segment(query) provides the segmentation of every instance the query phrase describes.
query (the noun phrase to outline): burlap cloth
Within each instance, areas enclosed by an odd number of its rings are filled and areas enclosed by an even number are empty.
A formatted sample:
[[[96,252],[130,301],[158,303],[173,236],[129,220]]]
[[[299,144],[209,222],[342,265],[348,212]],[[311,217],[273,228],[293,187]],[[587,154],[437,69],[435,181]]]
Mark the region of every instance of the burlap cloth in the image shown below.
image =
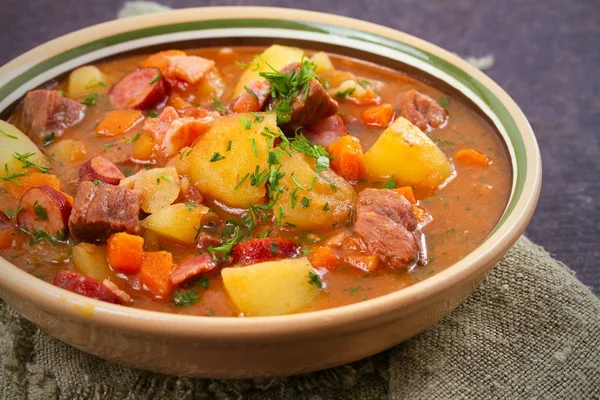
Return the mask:
[[[110,363],[74,349],[51,337],[18,315],[0,300],[0,392],[3,400],[29,399],[34,400],[77,400],[82,399],[114,400],[271,399],[393,399],[600,399],[600,302],[590,290],[577,280],[565,265],[553,259],[543,249],[522,237],[492,271],[484,282],[465,303],[429,330],[386,352],[345,366],[301,376],[269,379],[224,381],[182,378],[151,373]],[[120,17],[162,10],[166,7],[150,2],[128,3]]]
[[[543,249],[522,237],[468,300],[438,324],[410,340],[386,352],[345,366],[301,376],[271,379],[223,381],[182,378],[150,373],[113,364],[71,348],[48,335],[17,315],[10,307],[0,301],[0,392],[3,399],[60,400],[95,399],[104,400],[173,399],[447,399],[600,399],[600,301],[561,263],[553,260]]]

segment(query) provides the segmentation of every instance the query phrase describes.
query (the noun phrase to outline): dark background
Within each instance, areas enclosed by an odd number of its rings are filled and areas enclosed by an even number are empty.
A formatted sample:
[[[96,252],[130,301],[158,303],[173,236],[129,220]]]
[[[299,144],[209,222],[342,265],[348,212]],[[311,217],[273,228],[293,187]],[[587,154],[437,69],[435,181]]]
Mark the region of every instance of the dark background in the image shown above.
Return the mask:
[[[426,0],[305,0],[223,1],[163,0],[162,4],[177,8],[208,5],[264,5],[302,8],[359,18],[405,31],[463,56],[479,56],[494,54],[495,65],[486,72],[510,94],[524,111],[535,131],[541,148],[544,167],[543,187],[538,207],[526,234],[575,271],[578,278],[600,294],[600,227],[600,47],[600,0]],[[0,0],[0,65],[37,45],[71,31],[115,18],[124,0]]]

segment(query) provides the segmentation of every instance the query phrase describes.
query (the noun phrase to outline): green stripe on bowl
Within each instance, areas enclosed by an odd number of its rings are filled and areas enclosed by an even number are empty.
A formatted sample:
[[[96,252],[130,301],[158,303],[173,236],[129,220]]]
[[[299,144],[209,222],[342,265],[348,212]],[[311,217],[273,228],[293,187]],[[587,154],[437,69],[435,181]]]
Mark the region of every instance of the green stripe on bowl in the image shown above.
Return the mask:
[[[39,63],[10,81],[0,89],[0,98],[4,98],[34,77],[48,70],[75,58],[106,47],[130,41],[154,36],[181,32],[213,29],[250,28],[270,28],[331,34],[338,36],[372,43],[401,52],[426,62],[432,65],[458,81],[474,93],[494,112],[505,129],[513,147],[517,166],[515,188],[505,212],[494,229],[490,234],[496,232],[503,224],[514,209],[524,189],[524,185],[527,169],[527,157],[524,144],[515,121],[500,100],[488,89],[482,84],[459,68],[439,57],[402,42],[373,34],[346,28],[311,22],[277,20],[267,19],[220,19],[207,21],[197,21],[146,28],[127,32],[107,37],[90,42],[57,55]]]

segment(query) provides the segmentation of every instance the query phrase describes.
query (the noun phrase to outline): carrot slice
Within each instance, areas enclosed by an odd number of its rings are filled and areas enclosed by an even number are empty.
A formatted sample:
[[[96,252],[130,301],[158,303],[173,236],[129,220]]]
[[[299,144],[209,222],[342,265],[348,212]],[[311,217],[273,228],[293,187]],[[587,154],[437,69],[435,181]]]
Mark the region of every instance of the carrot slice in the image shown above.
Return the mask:
[[[331,168],[339,175],[348,180],[358,180],[362,178],[363,174],[363,154],[362,147],[358,139],[350,135],[346,135],[341,137],[335,142],[330,145],[327,149],[332,159],[331,164]]]
[[[184,56],[187,54],[180,50],[166,50],[153,54],[149,56],[141,63],[140,67],[144,68],[148,67],[152,67],[159,68],[163,73],[170,66],[170,62],[168,57],[175,56]]]
[[[410,186],[405,186],[407,187],[403,187],[392,189],[395,192],[403,196],[412,204],[416,204],[416,202],[417,202],[412,189]]]
[[[132,157],[137,160],[146,161],[151,159],[153,154],[153,150],[154,144],[152,138],[146,133],[142,133],[138,138],[133,144],[132,153]]]
[[[143,260],[139,275],[141,282],[149,292],[158,297],[164,298],[171,293],[173,286],[170,279],[171,272],[174,266],[172,254],[166,251],[160,251],[156,252],[145,252],[143,255]]]
[[[340,260],[334,251],[330,247],[326,246],[319,246],[311,251],[308,256],[310,262],[314,267],[318,267],[330,269],[334,268],[338,265]]]
[[[357,254],[353,255],[346,256],[345,261],[352,266],[369,272],[375,271],[379,267],[380,261],[379,257],[375,255],[366,255]]]
[[[108,137],[119,136],[124,134],[143,118],[141,111],[132,109],[128,110],[115,110],[107,113],[103,120],[96,126],[95,131],[97,135]]]
[[[7,249],[12,247],[13,240],[14,234],[14,229],[10,227],[6,228],[5,228],[0,231],[0,249]]]
[[[465,150],[462,150],[456,153],[454,157],[456,160],[470,166],[485,167],[491,165],[492,161],[485,155],[478,151],[473,149],[469,149]]]
[[[387,127],[391,122],[394,116],[394,110],[390,103],[386,103],[379,106],[370,108],[363,111],[362,118],[364,123],[367,125],[379,127]]]
[[[56,175],[34,172],[25,176],[17,178],[12,182],[4,182],[4,186],[9,194],[16,199],[20,199],[23,194],[32,187],[39,186],[49,186],[57,190],[61,191],[61,183]]]
[[[142,267],[144,256],[144,249],[143,251],[144,240],[141,236],[133,235],[123,232],[112,234],[107,240],[108,260],[110,265],[115,269],[128,273],[132,273],[136,272]]]

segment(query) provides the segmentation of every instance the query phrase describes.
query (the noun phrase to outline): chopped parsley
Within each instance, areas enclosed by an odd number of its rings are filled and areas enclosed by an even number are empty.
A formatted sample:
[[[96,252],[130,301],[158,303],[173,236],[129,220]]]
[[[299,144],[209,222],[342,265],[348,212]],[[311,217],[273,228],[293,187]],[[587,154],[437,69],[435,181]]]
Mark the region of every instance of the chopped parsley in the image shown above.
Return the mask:
[[[48,172],[51,168],[31,161],[28,159],[35,155],[33,152],[21,154],[16,152],[14,154],[13,152],[13,157],[17,160],[22,163],[22,167],[24,168],[28,168],[32,167],[38,169],[39,171],[43,173],[48,173]]]
[[[85,89],[88,90],[97,87],[106,87],[107,85],[106,83],[100,80],[98,80],[94,77],[86,84]],[[64,93],[60,95],[64,95]]]
[[[258,103],[258,99],[259,100],[257,95],[247,86],[244,86],[244,90],[255,99],[256,99]]]
[[[307,98],[310,87],[309,83],[315,76],[316,65],[303,56],[298,69],[292,69],[286,72],[278,71],[269,64],[265,62],[265,64],[272,70],[268,72],[260,72],[259,75],[270,83],[270,94],[275,103],[274,111],[277,113],[277,124],[285,124],[291,120],[292,103],[301,93],[304,101]]]
[[[186,291],[178,289],[173,293],[173,301],[175,306],[180,307],[188,307],[193,305],[197,303],[200,299],[200,295],[194,289]]]
[[[351,287],[347,289],[344,289],[344,291],[348,291],[351,295],[356,293],[357,291],[361,290],[361,286],[356,286],[358,287]]]
[[[43,144],[45,147],[53,143],[56,138],[56,134],[53,132],[51,132],[51,133],[43,137]]]
[[[217,152],[214,152],[209,161],[212,162],[216,162],[225,159],[225,156],[224,156]]]
[[[251,146],[253,151],[254,156],[257,157],[258,157],[258,152],[256,144],[256,142],[255,138],[251,138],[250,141]],[[249,129],[248,127],[247,129]]]
[[[11,219],[21,211],[25,208],[23,206],[19,206],[16,210],[12,210],[11,208],[7,208],[5,211],[5,214]]]
[[[261,234],[262,235],[256,236],[259,238],[266,238],[270,235],[271,231],[272,230],[266,230],[266,231]]]
[[[191,202],[186,202],[184,203],[188,210],[191,210],[196,208],[197,207],[196,204],[195,204]]]
[[[133,143],[139,139],[141,135],[142,134],[138,133],[135,135],[130,139],[129,139],[127,143],[131,144],[132,143]]]
[[[99,96],[99,94],[97,93],[92,93],[86,97],[82,103],[83,104],[87,106],[92,106],[96,104],[96,101]]]
[[[33,205],[33,207],[34,211],[37,216],[37,218],[35,218],[35,221],[44,221],[48,220],[48,217],[46,209],[38,203],[37,199]]]
[[[16,180],[17,178],[22,177],[26,175],[26,173],[15,173],[10,171],[8,167],[8,164],[5,164],[5,168],[6,176],[2,177],[0,177],[3,181],[11,182],[19,187],[22,186],[21,183]]]
[[[172,183],[173,182],[172,178],[163,173],[160,176],[160,178],[169,183]]]
[[[316,272],[312,271],[311,270],[308,274],[308,283],[311,285],[313,285],[319,288],[321,288],[324,286],[320,277]]]
[[[271,243],[271,256],[273,257],[277,256],[278,252],[278,243],[274,241],[272,242]]]
[[[384,182],[383,187],[383,188],[388,189],[393,189],[397,187],[397,185],[393,174],[392,176],[388,181]]]
[[[335,93],[335,97],[340,98],[344,98],[352,95],[355,91],[356,90],[355,87],[351,87],[347,89],[342,91],[339,91]]]
[[[192,284],[197,285],[199,285],[205,289],[209,289],[210,287],[210,283],[209,278],[205,275],[203,275],[198,278],[194,280],[193,280]]]
[[[232,142],[230,139],[227,144],[226,151],[227,152],[229,152],[231,150]]]
[[[250,119],[245,118],[244,116],[240,116],[239,118],[242,125],[246,130],[250,130],[252,125],[252,120]]]
[[[17,136],[12,135],[7,133],[3,130],[0,129],[0,134],[1,134],[6,137],[13,139],[18,139]]]
[[[149,84],[152,85],[158,82],[162,77],[162,75],[161,74],[157,75],[152,81],[151,80]]]
[[[154,118],[158,117],[159,114],[155,111],[150,111],[149,110],[148,115],[150,118]]]
[[[225,107],[222,103],[220,99],[216,97],[213,97],[213,106],[215,110],[224,115],[228,114],[227,113],[227,111]]]
[[[446,109],[449,105],[450,104],[450,100],[448,97],[444,96],[443,96],[438,99],[438,103],[442,108]]]
[[[246,173],[242,179],[238,182],[234,188],[234,190],[237,190],[246,180],[250,175],[249,173]]]
[[[371,82],[368,81],[368,80],[360,78],[358,78],[356,82],[363,87],[368,88],[372,86]]]
[[[307,197],[303,197],[301,201],[301,207],[304,208],[308,208],[308,207],[310,203],[310,199]]]
[[[328,211],[326,212],[330,211],[329,203],[327,201],[326,203],[323,207],[322,210],[324,211]]]

